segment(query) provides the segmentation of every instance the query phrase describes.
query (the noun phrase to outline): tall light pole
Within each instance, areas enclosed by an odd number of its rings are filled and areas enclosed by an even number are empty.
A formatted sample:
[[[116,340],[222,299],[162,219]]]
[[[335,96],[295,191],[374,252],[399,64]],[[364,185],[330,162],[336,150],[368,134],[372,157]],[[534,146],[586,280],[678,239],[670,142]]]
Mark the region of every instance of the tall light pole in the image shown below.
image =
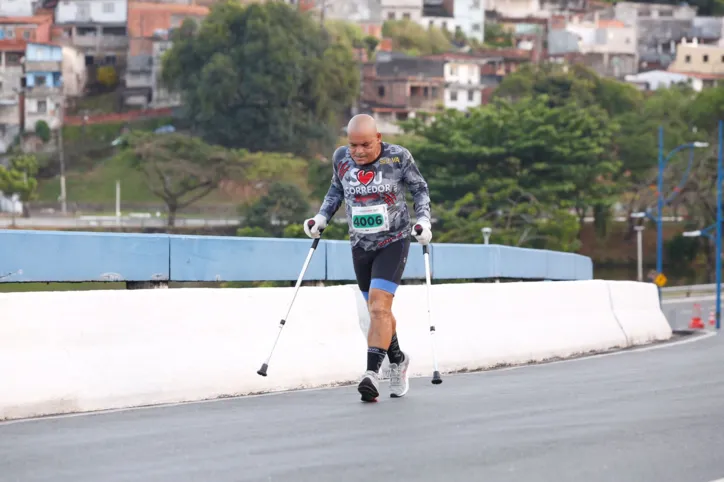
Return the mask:
[[[717,176],[717,202],[716,225],[716,256],[715,260],[716,296],[716,325],[717,331],[720,327],[721,315],[721,269],[722,241],[722,196],[723,160],[722,153],[724,141],[724,121],[720,120],[718,127],[718,143]]]
[[[58,131],[58,135],[60,170],[60,189],[61,211],[63,214],[67,214],[67,196],[66,187],[65,164],[63,132],[65,108],[65,97],[62,97],[60,103],[60,126]]]
[[[718,144],[717,167],[716,196],[716,223],[701,230],[688,231],[681,234],[685,237],[694,237],[705,236],[711,239],[710,229],[715,228],[715,268],[716,290],[716,327],[718,331],[721,326],[721,312],[722,250],[722,222],[724,221],[722,211],[722,192],[723,188],[722,183],[724,179],[724,163],[723,159],[724,143],[724,121],[720,120],[718,124]]]
[[[663,126],[659,126],[658,139],[659,143],[658,166],[657,208],[657,260],[656,271],[660,274],[663,270],[663,211],[664,205],[663,182],[663,173],[668,160],[678,151],[685,148],[703,148],[709,145],[707,142],[694,142],[683,144],[670,151],[668,155],[664,158],[664,137]]]

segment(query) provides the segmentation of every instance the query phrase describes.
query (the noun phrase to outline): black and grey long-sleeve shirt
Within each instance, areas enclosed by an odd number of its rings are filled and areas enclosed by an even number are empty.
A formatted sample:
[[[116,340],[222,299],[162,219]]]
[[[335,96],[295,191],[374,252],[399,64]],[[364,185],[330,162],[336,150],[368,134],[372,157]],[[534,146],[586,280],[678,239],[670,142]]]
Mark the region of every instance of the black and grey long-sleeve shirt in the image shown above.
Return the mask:
[[[348,147],[338,147],[333,156],[333,172],[331,184],[319,212],[329,221],[344,201],[350,236],[351,244],[369,251],[381,248],[394,241],[410,235],[410,216],[406,200],[406,191],[409,190],[413,196],[415,214],[418,222],[425,220],[429,223],[431,218],[429,192],[427,184],[420,172],[410,152],[405,148],[394,144],[382,143],[382,151],[376,162],[363,166],[358,166],[350,155]]]

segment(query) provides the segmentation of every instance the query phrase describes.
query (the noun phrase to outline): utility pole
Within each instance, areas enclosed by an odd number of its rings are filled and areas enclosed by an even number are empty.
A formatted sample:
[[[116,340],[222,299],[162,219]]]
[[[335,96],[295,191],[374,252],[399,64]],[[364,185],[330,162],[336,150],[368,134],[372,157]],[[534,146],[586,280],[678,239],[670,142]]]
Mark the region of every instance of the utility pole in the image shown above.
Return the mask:
[[[66,189],[65,169],[64,150],[63,133],[65,101],[65,97],[63,95],[60,102],[60,126],[58,132],[59,153],[60,167],[60,188],[61,212],[66,215],[67,212]]]

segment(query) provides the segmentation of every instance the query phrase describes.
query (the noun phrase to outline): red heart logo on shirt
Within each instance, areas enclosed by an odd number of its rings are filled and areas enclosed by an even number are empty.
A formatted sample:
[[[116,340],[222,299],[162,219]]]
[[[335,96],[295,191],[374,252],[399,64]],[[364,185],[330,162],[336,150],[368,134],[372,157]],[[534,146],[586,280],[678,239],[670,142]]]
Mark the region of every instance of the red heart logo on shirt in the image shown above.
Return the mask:
[[[357,178],[362,184],[367,185],[374,179],[375,175],[376,174],[372,171],[361,171],[361,170],[357,172]]]

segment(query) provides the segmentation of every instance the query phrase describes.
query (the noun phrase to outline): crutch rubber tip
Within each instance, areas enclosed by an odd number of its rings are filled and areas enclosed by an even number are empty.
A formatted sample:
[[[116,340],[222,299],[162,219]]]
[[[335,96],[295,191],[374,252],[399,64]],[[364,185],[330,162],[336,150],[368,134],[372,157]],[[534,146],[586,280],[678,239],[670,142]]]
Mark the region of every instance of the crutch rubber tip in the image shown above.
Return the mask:
[[[268,366],[265,362],[257,372],[258,374],[265,377],[267,376],[267,370]]]
[[[441,376],[439,371],[434,371],[432,380],[432,384],[438,385],[436,384],[441,384],[442,382]]]

